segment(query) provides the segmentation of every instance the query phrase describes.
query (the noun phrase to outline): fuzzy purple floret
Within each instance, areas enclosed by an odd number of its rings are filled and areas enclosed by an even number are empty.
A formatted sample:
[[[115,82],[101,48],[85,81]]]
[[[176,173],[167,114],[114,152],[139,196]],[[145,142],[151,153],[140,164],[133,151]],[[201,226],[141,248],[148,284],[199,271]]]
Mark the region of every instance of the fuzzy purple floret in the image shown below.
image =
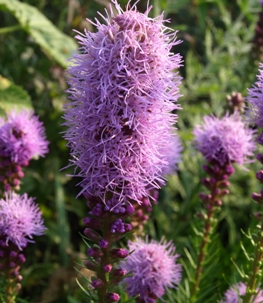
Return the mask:
[[[223,301],[220,301],[220,303],[241,303],[243,302],[242,295],[243,297],[246,293],[246,291],[247,285],[242,282],[240,282],[234,285],[225,292]],[[263,301],[263,292],[262,290],[258,290],[258,294],[254,297],[252,297],[252,301],[250,302],[257,303],[262,303]]]
[[[241,119],[240,115],[237,112],[232,115],[225,115],[222,119],[212,116],[205,116],[203,124],[197,126],[194,130],[196,148],[200,151],[208,162],[212,162],[215,161],[222,166],[228,163],[236,162],[241,165],[245,163],[250,162],[249,157],[253,156],[253,152],[256,148],[253,136],[255,132],[248,127]]]
[[[256,81],[253,87],[249,89],[248,90],[248,96],[246,100],[249,104],[250,105],[246,113],[247,119],[251,122],[259,127],[263,127],[263,69],[263,65],[262,62],[259,66],[259,75],[257,75],[257,77],[258,81]]]
[[[33,198],[29,198],[27,194],[19,195],[13,192],[5,193],[5,199],[0,199],[0,236],[4,236],[6,240],[6,245],[10,241],[16,245],[21,250],[26,246],[28,242],[33,242],[32,237],[33,235],[38,236],[43,235],[46,229],[43,223],[42,215],[37,204],[35,203]]]
[[[34,157],[44,156],[48,151],[48,142],[46,139],[43,123],[39,121],[38,117],[33,114],[33,111],[23,109],[19,113],[14,110],[7,114],[7,119],[6,121],[2,119],[0,122],[0,156],[9,158],[13,162],[20,165],[24,165]]]
[[[137,12],[134,5],[130,10],[122,11],[116,0],[112,1],[116,7],[118,14],[105,17],[106,25],[100,23],[96,20],[97,33],[87,32],[83,34],[79,33],[76,37],[79,41],[81,54],[74,55],[72,59],[73,64],[69,69],[70,78],[69,82],[70,86],[68,91],[71,101],[65,108],[65,124],[68,128],[65,135],[71,150],[72,159],[71,165],[76,166],[75,175],[82,177],[81,185],[82,191],[99,197],[105,202],[105,194],[112,192],[117,201],[126,201],[132,199],[137,201],[144,196],[148,196],[149,189],[158,188],[164,184],[163,172],[170,163],[171,146],[179,140],[172,131],[178,116],[170,112],[180,107],[175,104],[179,96],[179,85],[182,78],[173,71],[181,66],[181,56],[171,52],[171,48],[181,42],[176,39],[176,33],[163,25],[164,20],[162,15],[154,19],[148,17],[149,9],[145,14]]]
[[[152,302],[153,297],[154,299],[160,298],[168,288],[173,288],[177,286],[181,280],[182,265],[175,263],[179,255],[175,253],[175,248],[172,242],[163,241],[159,242],[152,240],[149,244],[147,240],[145,243],[142,239],[137,238],[135,242],[128,241],[129,250],[134,251],[125,260],[121,262],[120,266],[128,272],[132,272],[132,276],[125,278],[123,282],[130,297],[139,295],[143,302],[147,303]]]

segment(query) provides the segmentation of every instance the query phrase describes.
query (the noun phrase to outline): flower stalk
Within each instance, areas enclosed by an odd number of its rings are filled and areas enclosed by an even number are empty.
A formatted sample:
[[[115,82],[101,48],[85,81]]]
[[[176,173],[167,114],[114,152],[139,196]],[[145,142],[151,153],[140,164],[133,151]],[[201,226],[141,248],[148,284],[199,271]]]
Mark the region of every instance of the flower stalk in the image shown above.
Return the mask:
[[[110,200],[105,204],[97,198],[93,197],[89,197],[87,203],[90,210],[88,217],[84,218],[84,223],[87,227],[84,231],[84,235],[95,244],[92,247],[88,249],[87,253],[89,260],[84,261],[84,265],[97,273],[97,279],[92,281],[91,286],[97,293],[99,302],[119,302],[119,295],[115,293],[110,292],[112,288],[122,280],[121,269],[115,265],[117,261],[122,260],[127,257],[129,253],[126,249],[114,247],[115,243],[121,238],[132,230],[132,225],[125,222],[134,211],[132,205],[126,205],[113,206],[114,202]]]
[[[261,212],[254,213],[254,215],[257,220],[259,220],[260,224],[258,227],[257,238],[254,245],[255,248],[254,253],[250,266],[250,271],[248,277],[246,293],[243,300],[244,303],[250,303],[252,298],[258,292],[258,288],[262,278],[262,272],[261,272],[263,260],[263,217]],[[263,190],[260,194],[254,193],[251,195],[252,199],[258,203],[263,211]],[[256,175],[257,179],[263,184],[262,171],[259,171]],[[256,158],[263,164],[263,155],[259,153]]]
[[[204,227],[203,238],[199,249],[199,253],[197,263],[194,282],[192,286],[190,302],[192,303],[196,302],[197,295],[199,290],[199,287],[207,254],[207,247],[210,241],[214,228],[216,224],[215,214],[217,210],[222,204],[221,198],[229,193],[228,189],[229,183],[227,180],[230,175],[234,172],[234,168],[229,164],[225,165],[222,167],[215,163],[212,166],[204,165],[203,167],[206,172],[210,175],[210,178],[206,178],[201,181],[211,192],[207,195],[201,192],[199,196],[203,201],[205,205],[206,213],[205,215],[201,216],[204,220]]]
[[[207,248],[211,239],[211,235],[216,224],[215,213],[222,204],[222,198],[229,193],[228,186],[229,186],[228,177],[234,173],[233,162],[242,165],[249,161],[249,157],[253,155],[253,152],[256,148],[253,136],[254,132],[242,120],[240,116],[236,110],[233,115],[226,115],[221,119],[211,116],[204,117],[204,123],[196,127],[194,131],[196,148],[202,153],[208,164],[202,167],[210,177],[202,179],[203,185],[210,191],[209,194],[200,193],[199,196],[205,205],[206,213],[198,216],[204,220],[204,227],[203,238],[200,246],[195,275],[191,290],[190,301],[192,303],[196,302],[203,271],[205,264],[207,253]]]

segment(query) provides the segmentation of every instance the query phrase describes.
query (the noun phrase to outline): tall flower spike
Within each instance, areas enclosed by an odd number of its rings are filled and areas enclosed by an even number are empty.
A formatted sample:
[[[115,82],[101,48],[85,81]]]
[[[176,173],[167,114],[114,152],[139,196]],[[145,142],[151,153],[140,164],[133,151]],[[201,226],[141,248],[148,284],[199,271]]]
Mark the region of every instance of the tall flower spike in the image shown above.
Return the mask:
[[[153,303],[159,298],[163,296],[167,288],[172,288],[177,286],[181,280],[181,274],[182,268],[180,264],[176,264],[176,261],[179,255],[175,253],[175,248],[172,242],[167,242],[163,240],[159,242],[153,240],[150,242],[137,238],[135,242],[129,241],[129,249],[132,253],[121,263],[121,267],[132,273],[133,275],[124,279],[123,282],[125,285],[129,296],[131,297],[139,295],[139,302],[149,303]]]
[[[259,193],[253,192],[251,198],[256,201],[259,205],[262,211],[254,213],[255,218],[261,222],[256,227],[257,232],[255,237],[251,240],[254,246],[254,255],[251,259],[250,265],[249,272],[247,276],[248,278],[246,282],[247,287],[246,289],[246,293],[243,300],[244,303],[250,303],[253,298],[253,294],[256,292],[258,287],[262,281],[262,265],[263,255],[262,251],[263,245],[263,219],[262,215],[263,205],[262,203],[263,191]],[[250,105],[246,113],[247,119],[254,124],[259,128],[263,128],[263,75],[262,64],[260,64],[259,69],[260,74],[257,76],[258,82],[257,80],[253,87],[248,90],[249,92],[247,99]],[[256,173],[256,178],[263,184],[262,173],[262,169]],[[263,145],[263,134],[261,129],[261,132],[256,141],[261,145]],[[256,159],[263,165],[263,157],[262,153],[257,153]],[[260,297],[263,303],[263,296]],[[256,244],[254,243],[254,239],[256,239]],[[261,302],[260,300],[255,302]]]
[[[11,242],[14,244],[21,250],[26,246],[28,242],[34,242],[31,237],[34,235],[39,236],[43,234],[46,228],[43,224],[42,214],[41,213],[38,206],[33,202],[33,198],[29,198],[27,194],[19,195],[13,192],[5,193],[5,199],[0,199],[0,237],[7,243]]]
[[[253,137],[254,131],[249,128],[241,119],[241,116],[236,112],[232,115],[227,115],[220,119],[213,116],[208,116],[204,117],[204,123],[196,127],[194,131],[196,147],[203,155],[208,162],[215,162],[222,166],[226,165],[226,164],[235,162],[241,165],[250,161],[248,157],[253,156],[253,152],[256,148]]]
[[[224,300],[219,302],[222,303],[242,303],[243,301],[242,297],[246,294],[246,290],[247,286],[243,282],[239,282],[226,291],[224,295]],[[258,292],[254,297],[253,295],[251,303],[262,303],[263,301],[263,292],[262,290],[258,290]]]
[[[143,14],[137,11],[135,5],[125,11],[121,9],[117,1],[112,1],[117,9],[116,16],[111,9],[111,16],[104,17],[105,25],[96,20],[97,33],[86,32],[83,34],[79,33],[76,37],[79,41],[80,47],[80,54],[75,54],[72,59],[72,65],[69,69],[70,78],[69,82],[70,86],[68,92],[72,101],[65,108],[65,125],[69,127],[65,134],[72,156],[71,165],[75,166],[75,175],[83,178],[80,184],[83,192],[100,197],[104,201],[113,195],[117,201],[126,201],[131,199],[139,202],[142,197],[147,197],[150,189],[157,188],[164,184],[163,172],[169,164],[167,154],[172,142],[177,140],[172,131],[178,116],[170,112],[180,108],[175,104],[179,96],[179,86],[181,78],[173,71],[181,66],[181,55],[170,52],[172,48],[181,42],[176,39],[176,32],[164,26],[163,15],[153,19],[148,16],[150,8]]]
[[[257,80],[252,88],[248,89],[248,96],[246,100],[250,105],[250,106],[246,113],[247,119],[254,124],[260,128],[263,127],[263,72],[262,67],[263,69],[263,65],[262,62],[259,66],[259,75],[257,75],[258,82]]]
[[[228,177],[234,173],[233,163],[243,164],[249,161],[249,157],[253,155],[253,152],[256,148],[253,138],[254,131],[250,129],[245,123],[243,123],[239,114],[236,112],[232,115],[226,115],[221,119],[211,116],[206,116],[202,125],[197,126],[194,130],[195,140],[195,144],[197,148],[203,155],[208,163],[208,165],[204,165],[203,168],[209,177],[202,179],[203,185],[209,190],[209,194],[200,193],[199,196],[205,206],[206,215],[199,214],[199,217],[204,219],[203,236],[199,248],[197,264],[195,271],[195,278],[192,284],[190,302],[195,303],[199,295],[199,286],[203,278],[204,266],[208,251],[207,249],[217,221],[215,214],[217,210],[222,204],[222,198],[229,193],[228,186],[229,186]]]
[[[14,110],[7,114],[7,121],[1,120],[0,125],[0,156],[10,160],[10,161],[19,165],[23,165],[29,161],[34,157],[44,156],[48,151],[48,143],[44,131],[43,123],[38,120],[38,117],[33,114],[33,111],[23,109],[20,113]]]

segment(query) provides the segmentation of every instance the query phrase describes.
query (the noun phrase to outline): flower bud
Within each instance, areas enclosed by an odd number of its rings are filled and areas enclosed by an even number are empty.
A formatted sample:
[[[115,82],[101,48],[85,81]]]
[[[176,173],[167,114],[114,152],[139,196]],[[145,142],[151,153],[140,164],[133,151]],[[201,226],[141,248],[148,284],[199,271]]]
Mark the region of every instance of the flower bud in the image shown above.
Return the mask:
[[[260,170],[260,171],[256,173],[256,177],[262,184],[263,182],[263,170]]]
[[[112,272],[112,276],[115,277],[121,277],[125,276],[127,272],[126,270],[121,268],[117,268],[116,270],[115,268]]]
[[[216,200],[214,203],[214,205],[219,206],[223,205],[222,204],[222,201],[220,200]]]
[[[91,284],[95,289],[97,289],[103,286],[103,284],[104,284],[102,280],[98,278],[98,279],[93,280]]]
[[[91,260],[84,260],[84,261],[83,263],[86,268],[92,271],[97,271],[98,267],[98,265],[94,262]]]
[[[100,221],[100,220],[88,217],[85,217],[83,221],[86,226],[92,228],[97,228],[97,229],[101,226]]]
[[[112,265],[111,264],[107,264],[103,266],[104,271],[109,273],[109,271],[110,273],[112,269]]]
[[[134,208],[131,204],[128,204],[126,207],[126,214],[128,215],[132,215],[130,214],[134,213],[135,209]]]
[[[85,236],[89,239],[97,243],[101,238],[102,237],[98,234],[100,233],[98,233],[92,229],[88,228],[85,228],[84,233]]]
[[[252,192],[251,198],[255,201],[261,204],[263,203],[263,198],[261,194],[253,193]]]
[[[218,187],[220,188],[224,188],[229,187],[230,183],[230,182],[226,180],[222,180],[219,184]]]
[[[214,173],[213,169],[209,166],[205,164],[202,166],[204,171],[209,175],[213,175]]]
[[[125,258],[129,255],[129,251],[127,249],[121,248],[114,248],[116,249],[112,249],[110,252],[112,257],[115,258]]]
[[[107,240],[103,239],[102,238],[99,242],[99,246],[103,249],[106,249],[108,247],[109,243]]]
[[[94,258],[98,258],[102,256],[103,256],[103,254],[101,250],[102,249],[100,249],[96,247],[91,247],[93,248],[89,248],[87,251],[87,254],[92,257]]]
[[[263,154],[259,153],[258,153],[256,157],[257,160],[263,164]]]
[[[24,177],[24,172],[21,170],[17,172],[17,176],[20,180],[21,179]]]
[[[116,293],[107,293],[106,296],[106,302],[118,302],[120,300],[120,296]]]
[[[227,174],[229,176],[233,174],[235,170],[233,166],[232,165],[228,165],[225,167],[225,171]]]
[[[18,261],[22,264],[26,262],[26,259],[24,255],[23,254],[19,254],[18,257]]]

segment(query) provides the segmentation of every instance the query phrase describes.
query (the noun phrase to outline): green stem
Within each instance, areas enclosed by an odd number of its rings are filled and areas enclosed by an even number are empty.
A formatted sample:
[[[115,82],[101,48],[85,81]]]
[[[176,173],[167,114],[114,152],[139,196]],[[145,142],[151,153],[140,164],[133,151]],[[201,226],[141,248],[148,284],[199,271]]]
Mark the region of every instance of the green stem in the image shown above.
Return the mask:
[[[190,302],[192,303],[196,302],[196,296],[199,289],[200,282],[202,273],[203,271],[204,263],[207,253],[207,246],[210,240],[210,236],[212,232],[212,225],[213,217],[215,209],[212,204],[212,207],[208,210],[207,217],[205,221],[205,229],[203,239],[201,244],[200,247],[197,265],[195,277],[195,282],[192,288],[191,297]]]
[[[153,3],[153,11],[154,17],[156,17],[160,15],[161,13],[160,1],[158,0],[154,0]]]
[[[253,261],[251,267],[251,275],[247,285],[247,289],[246,294],[244,298],[243,303],[250,303],[251,301],[252,296],[256,294],[257,290],[257,285],[259,281],[260,275],[259,276],[261,265],[262,265],[263,255],[263,222],[262,222],[259,235],[260,239],[257,244],[255,250]]]
[[[4,34],[18,30],[22,29],[22,26],[19,24],[16,25],[2,28],[0,28],[0,34]]]
[[[205,202],[206,208],[206,216],[204,219],[204,225],[203,238],[199,249],[199,253],[197,263],[194,282],[191,288],[190,297],[190,303],[195,303],[197,300],[197,295],[199,291],[199,287],[201,280],[205,262],[207,254],[207,247],[210,241],[211,241],[211,237],[215,223],[214,215],[217,207],[221,205],[222,201],[217,199],[221,198],[229,192],[225,189],[230,185],[227,182],[228,177],[234,172],[233,168],[229,163],[222,167],[219,167],[217,163],[206,166],[205,170],[211,178],[207,178],[202,181],[205,186],[210,190],[210,195],[205,195],[201,194],[200,198]]]

